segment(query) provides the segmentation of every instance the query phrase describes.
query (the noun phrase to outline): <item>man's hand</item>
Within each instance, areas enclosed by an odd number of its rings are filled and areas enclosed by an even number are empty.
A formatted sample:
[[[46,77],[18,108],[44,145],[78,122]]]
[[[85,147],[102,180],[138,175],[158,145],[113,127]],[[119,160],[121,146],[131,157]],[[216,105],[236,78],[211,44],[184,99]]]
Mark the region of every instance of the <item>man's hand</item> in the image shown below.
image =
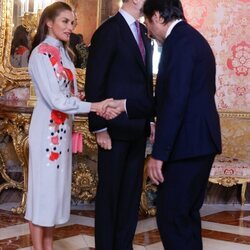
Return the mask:
[[[108,109],[108,107],[112,107],[113,99],[111,98],[103,101],[97,102],[92,103],[91,105],[91,109],[90,111],[94,112],[98,115],[105,118],[106,119],[112,119],[119,115],[122,112],[115,108],[112,108]]]
[[[147,167],[148,175],[154,184],[159,185],[159,184],[164,182],[164,178],[162,173],[162,169],[163,161],[155,159],[151,157],[150,158],[147,163]]]
[[[119,100],[107,99],[103,101],[95,104],[97,104],[96,110],[95,112],[100,116],[108,120],[117,117],[120,113],[125,111],[125,107],[124,104],[125,100]]]
[[[120,113],[125,111],[125,106],[124,104],[125,100],[112,100],[108,102],[107,101],[106,106],[103,107],[103,114],[100,115],[107,120],[115,118],[113,116],[113,113],[117,113],[120,114]]]
[[[125,103],[125,99],[120,99],[122,100],[114,100],[110,101],[108,106],[112,108],[118,109],[120,112],[124,112],[125,110],[125,105],[124,105]]]
[[[112,148],[112,142],[110,137],[107,131],[103,131],[101,132],[97,132],[96,135],[96,140],[98,145],[102,148],[107,150],[111,150]]]

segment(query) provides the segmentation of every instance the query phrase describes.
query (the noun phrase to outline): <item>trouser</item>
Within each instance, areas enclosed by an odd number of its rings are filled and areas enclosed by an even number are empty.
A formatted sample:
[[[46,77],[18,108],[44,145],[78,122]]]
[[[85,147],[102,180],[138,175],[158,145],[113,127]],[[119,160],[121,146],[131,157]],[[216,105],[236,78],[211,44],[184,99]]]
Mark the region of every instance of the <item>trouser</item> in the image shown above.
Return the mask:
[[[157,207],[157,222],[163,244],[166,250],[202,250],[201,225],[201,220],[199,211],[203,203],[208,179],[215,155],[210,155],[172,162],[167,162],[163,165],[164,183],[159,185],[157,195],[156,205]]]
[[[96,250],[132,250],[132,244],[137,223],[138,217],[138,212],[140,203],[143,175],[146,138],[144,136],[133,141],[126,141],[112,140],[112,149],[110,150],[98,149],[98,175],[99,179],[96,198],[95,238]]]

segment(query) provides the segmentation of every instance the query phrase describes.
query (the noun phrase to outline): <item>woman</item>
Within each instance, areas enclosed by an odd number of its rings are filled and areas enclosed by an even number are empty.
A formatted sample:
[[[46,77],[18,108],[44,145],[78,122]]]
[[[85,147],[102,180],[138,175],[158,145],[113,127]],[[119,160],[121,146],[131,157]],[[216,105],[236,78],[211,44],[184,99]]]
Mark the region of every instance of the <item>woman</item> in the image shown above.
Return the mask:
[[[53,249],[53,229],[55,225],[64,223],[68,221],[70,214],[71,182],[71,166],[72,159],[71,152],[72,114],[79,113],[87,113],[91,111],[101,113],[104,108],[108,106],[109,100],[104,101],[100,103],[94,103],[82,102],[78,97],[74,66],[69,56],[66,45],[69,41],[70,35],[72,31],[74,18],[72,10],[70,6],[63,2],[56,2],[45,8],[41,16],[37,32],[32,45],[32,53],[29,60],[29,71],[35,88],[37,99],[37,103],[32,116],[29,133],[29,172],[27,206],[25,217],[29,222],[30,230],[34,247],[35,250],[48,250]],[[112,118],[116,115],[115,111],[111,114]]]
[[[17,27],[14,33],[11,46],[11,52],[10,61],[12,66],[18,68],[22,67],[26,67],[28,66],[29,46],[29,33],[25,28],[25,27],[21,25]]]

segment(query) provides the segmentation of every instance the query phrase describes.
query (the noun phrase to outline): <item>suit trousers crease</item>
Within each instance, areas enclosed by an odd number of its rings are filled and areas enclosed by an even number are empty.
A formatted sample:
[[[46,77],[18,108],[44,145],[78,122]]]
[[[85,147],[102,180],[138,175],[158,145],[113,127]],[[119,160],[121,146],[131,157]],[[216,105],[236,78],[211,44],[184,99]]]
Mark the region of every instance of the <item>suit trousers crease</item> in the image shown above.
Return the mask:
[[[104,150],[98,147],[98,172],[99,180],[97,190],[96,200],[95,241],[97,250],[132,250],[132,243],[137,223],[142,186],[146,138],[144,136],[131,141],[112,140],[112,150]]]
[[[156,203],[157,209],[157,223],[164,248],[167,250],[202,250],[201,229],[201,220],[199,211],[203,203],[208,179],[215,155],[211,153],[211,155],[197,157],[173,162],[166,162],[163,166],[163,172],[165,181],[158,188]]]

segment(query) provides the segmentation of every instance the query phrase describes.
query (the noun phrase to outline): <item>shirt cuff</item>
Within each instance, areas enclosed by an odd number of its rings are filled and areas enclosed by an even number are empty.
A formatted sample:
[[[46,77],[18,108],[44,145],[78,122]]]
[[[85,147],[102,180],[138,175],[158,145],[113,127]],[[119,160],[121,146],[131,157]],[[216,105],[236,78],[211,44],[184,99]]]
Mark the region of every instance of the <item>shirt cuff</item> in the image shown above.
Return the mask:
[[[89,113],[91,109],[91,104],[90,102],[80,101],[79,102],[79,108],[78,106],[79,113]]]
[[[99,133],[105,131],[107,131],[107,128],[105,128],[91,132],[94,133]]]
[[[126,105],[127,99],[125,99],[124,104],[124,109],[127,115],[127,110]]]

